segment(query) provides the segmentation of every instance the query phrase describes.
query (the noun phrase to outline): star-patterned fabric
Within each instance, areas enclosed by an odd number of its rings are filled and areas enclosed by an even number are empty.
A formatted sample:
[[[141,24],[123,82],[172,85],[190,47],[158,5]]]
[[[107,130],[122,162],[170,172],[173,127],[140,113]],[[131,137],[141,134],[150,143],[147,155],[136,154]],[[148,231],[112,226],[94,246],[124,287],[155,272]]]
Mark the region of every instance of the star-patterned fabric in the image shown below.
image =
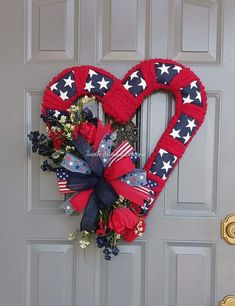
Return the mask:
[[[143,205],[141,207],[141,214],[147,214],[148,211],[154,200],[154,198],[150,198],[149,201],[145,201]],[[156,194],[155,195],[156,197]]]
[[[102,97],[110,90],[114,81],[113,79],[105,75],[95,71],[91,69],[89,69],[88,73],[88,77],[85,84],[84,90],[91,94],[95,94]]]
[[[154,188],[159,185],[156,183],[158,182],[156,182],[152,180],[148,179],[147,182],[147,183],[146,187],[151,188],[149,189]]]
[[[62,204],[60,207],[62,209],[63,209],[66,215],[70,215],[74,213],[75,213],[75,211],[71,203],[70,202],[70,201],[73,196],[71,197],[64,202]]]
[[[58,120],[60,120],[61,116],[65,116],[68,117],[69,115],[70,114],[66,111],[57,110],[47,109],[46,111],[46,115],[50,117],[52,117]]]
[[[125,175],[120,179],[125,182],[129,185],[134,186],[145,186],[147,182],[146,179],[146,171],[145,171],[141,169],[136,169],[131,172]]]
[[[171,64],[163,63],[155,63],[155,69],[157,81],[160,85],[161,84],[169,85],[173,78],[178,74],[179,74],[182,69],[180,66]]]
[[[185,104],[194,104],[200,106],[202,106],[202,102],[201,93],[198,82],[196,81],[194,81],[190,83],[191,84],[185,87],[180,89],[180,92],[182,96],[182,103]]]
[[[50,86],[50,90],[56,94],[58,96],[64,101],[66,101],[77,93],[77,89],[76,89],[74,72],[72,71],[70,71],[70,72],[66,74],[55,82],[55,83]]]
[[[104,167],[106,167],[107,166],[109,162],[111,149],[113,141],[116,137],[116,133],[113,133],[109,132],[105,134],[105,135],[102,139],[99,145],[98,150],[98,155],[100,158]]]
[[[62,162],[61,165],[68,170],[72,172],[86,174],[90,174],[91,172],[91,170],[88,164],[83,160],[77,157],[70,153],[66,153],[65,157],[64,157]]]
[[[155,160],[152,165],[150,172],[158,176],[164,180],[166,180],[169,175],[173,169],[174,167],[175,162],[177,161],[177,157],[174,155],[163,149],[160,149]]]
[[[192,136],[198,124],[198,122],[193,118],[183,113],[182,113],[178,121],[173,128],[170,133],[170,136],[174,138],[174,139],[178,139],[180,141],[184,144],[188,144],[187,143]]]
[[[134,96],[136,97],[144,91],[147,87],[146,81],[144,80],[143,75],[140,69],[139,69],[135,71],[125,80],[124,79],[123,85],[125,88],[127,90]]]

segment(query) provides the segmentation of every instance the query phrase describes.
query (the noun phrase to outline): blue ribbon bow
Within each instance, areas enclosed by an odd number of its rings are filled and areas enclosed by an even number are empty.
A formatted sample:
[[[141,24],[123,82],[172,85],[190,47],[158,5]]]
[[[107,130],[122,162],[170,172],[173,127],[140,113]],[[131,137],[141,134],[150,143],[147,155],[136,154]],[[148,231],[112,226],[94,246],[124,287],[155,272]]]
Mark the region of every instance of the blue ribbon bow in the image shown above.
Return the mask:
[[[78,191],[92,189],[94,189],[89,198],[81,221],[80,227],[81,231],[86,231],[90,232],[96,228],[97,217],[99,210],[105,207],[109,207],[115,202],[116,202],[119,196],[113,188],[103,177],[104,166],[99,156],[97,156],[95,152],[86,140],[80,135],[73,142],[73,144],[89,166],[92,172],[88,174],[80,173],[73,173],[73,175],[69,175],[67,182],[67,188]]]

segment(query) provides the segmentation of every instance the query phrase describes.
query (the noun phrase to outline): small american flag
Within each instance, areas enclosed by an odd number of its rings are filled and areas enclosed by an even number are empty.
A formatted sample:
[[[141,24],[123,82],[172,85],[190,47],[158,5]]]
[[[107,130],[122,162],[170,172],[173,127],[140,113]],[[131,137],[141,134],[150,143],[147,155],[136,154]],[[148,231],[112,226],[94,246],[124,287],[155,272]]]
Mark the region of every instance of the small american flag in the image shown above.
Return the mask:
[[[65,194],[69,193],[73,193],[74,191],[68,188],[67,187],[67,182],[68,176],[69,178],[68,171],[64,168],[60,168],[56,170],[57,179],[59,190],[60,192]]]

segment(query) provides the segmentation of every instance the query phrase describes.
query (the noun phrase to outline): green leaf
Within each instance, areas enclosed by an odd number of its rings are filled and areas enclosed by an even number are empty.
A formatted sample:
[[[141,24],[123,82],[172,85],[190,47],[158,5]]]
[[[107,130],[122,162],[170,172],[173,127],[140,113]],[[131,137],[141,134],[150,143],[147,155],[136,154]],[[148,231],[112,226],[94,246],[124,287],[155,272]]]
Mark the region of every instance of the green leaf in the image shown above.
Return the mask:
[[[57,151],[55,152],[50,156],[54,159],[58,159],[60,157],[61,153],[59,151]]]

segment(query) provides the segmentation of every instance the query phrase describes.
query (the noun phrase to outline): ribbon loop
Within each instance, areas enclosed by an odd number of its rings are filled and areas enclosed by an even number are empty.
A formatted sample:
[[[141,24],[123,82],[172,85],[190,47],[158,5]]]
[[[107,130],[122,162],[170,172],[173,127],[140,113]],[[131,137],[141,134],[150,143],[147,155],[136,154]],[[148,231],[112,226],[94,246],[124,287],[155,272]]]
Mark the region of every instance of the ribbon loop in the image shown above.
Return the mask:
[[[88,202],[85,208],[83,216],[81,220],[80,226],[80,230],[82,231],[86,231],[91,232],[95,229],[95,225],[97,220],[97,217],[99,209],[99,201],[98,199],[95,191],[93,191],[89,198]]]
[[[89,174],[91,173],[91,170],[89,166],[85,161],[70,153],[66,153],[66,154],[61,164],[64,168],[72,172],[78,173]]]
[[[96,185],[98,181],[98,179],[96,176],[92,175],[88,175],[76,173],[76,175],[74,176],[69,176],[69,178],[67,180],[67,188],[77,191],[87,190],[88,189],[93,189]]]
[[[92,148],[86,140],[80,135],[78,135],[77,140],[76,138],[73,142],[74,147],[75,146],[78,151],[86,161],[94,174],[99,177],[101,177],[103,173],[103,168],[104,170],[103,164],[101,160],[97,154]]]
[[[89,232],[93,230],[95,228],[98,211],[106,206],[107,207],[111,206],[118,198],[119,197],[115,190],[112,187],[106,180],[101,177],[98,181],[95,189],[91,195],[89,199],[82,218],[81,223],[81,230],[85,230]]]
[[[95,190],[100,202],[101,202],[101,207],[107,206],[107,207],[111,206],[114,202],[116,202],[119,196],[113,188],[106,180],[101,177],[98,182],[96,186]]]

